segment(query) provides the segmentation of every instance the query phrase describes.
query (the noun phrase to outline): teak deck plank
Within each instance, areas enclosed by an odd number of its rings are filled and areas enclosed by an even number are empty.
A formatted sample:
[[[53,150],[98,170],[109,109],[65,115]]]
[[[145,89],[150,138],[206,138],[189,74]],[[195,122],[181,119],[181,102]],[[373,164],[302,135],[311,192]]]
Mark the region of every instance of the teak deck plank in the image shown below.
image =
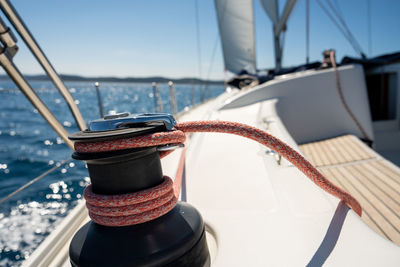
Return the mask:
[[[321,141],[304,144],[299,146],[305,155],[311,162],[315,166],[333,183],[347,191],[358,199],[363,209],[363,214],[362,219],[379,234],[400,245],[400,169],[385,160],[364,144],[354,136],[347,135]]]
[[[350,138],[344,138],[344,137],[339,139],[342,143],[345,149],[346,149],[351,153],[353,160],[353,161],[357,161],[363,159],[365,159],[364,158],[361,151],[359,151],[358,147],[352,142],[353,140],[348,139]]]
[[[341,172],[335,168],[329,169],[337,179],[346,187],[347,191],[353,195],[360,203],[363,209],[364,213],[368,213],[377,226],[384,232],[384,236],[389,239],[399,244],[400,242],[400,235],[395,228],[386,218],[379,210],[369,198],[368,200],[368,196],[364,194],[365,192],[364,188],[359,188],[357,183],[353,183],[352,179],[347,175]]]
[[[315,166],[316,165],[315,158],[314,154],[310,147],[306,145],[305,147],[304,145],[302,150],[304,155],[307,157],[311,164]]]
[[[383,180],[379,177],[368,171],[368,169],[364,166],[360,166],[361,164],[359,165],[354,165],[350,167],[352,167],[359,171],[360,175],[366,177],[365,182],[369,183],[373,183],[375,187],[381,191],[385,194],[390,198],[400,207],[400,192],[396,190],[395,190]],[[400,215],[400,211],[399,209],[399,213]]]
[[[314,157],[313,156],[315,166],[322,166],[322,161],[319,156],[319,154],[315,148],[314,146],[310,146],[308,147]],[[310,157],[311,156],[306,154],[306,157]]]
[[[388,175],[382,170],[373,163],[375,162],[371,162],[371,164],[365,164],[364,166],[366,169],[377,177],[390,187],[392,187],[394,191],[400,192],[400,184],[396,182],[396,180],[392,177]]]
[[[329,143],[321,141],[320,144],[321,150],[325,153],[326,157],[327,158],[330,165],[334,165],[339,163],[339,162],[335,157],[334,151],[333,151],[329,145]]]
[[[350,154],[346,149],[345,147],[340,147],[342,146],[341,143],[337,138],[332,138],[334,139],[330,139],[330,143],[337,148],[338,153],[342,156],[340,162],[340,163],[349,162],[353,160]]]
[[[389,238],[383,231],[379,226],[372,218],[368,210],[363,209],[362,219],[372,228],[378,233],[383,236],[384,236],[389,239]],[[331,173],[330,169],[326,169],[322,170],[322,172],[331,182],[348,192],[351,191],[341,183],[340,182],[339,180],[335,178],[334,174]]]
[[[325,146],[327,151],[329,151],[331,155],[332,161],[333,164],[337,164],[341,163],[343,157],[340,153],[340,152],[332,142],[323,142]]]
[[[393,166],[388,163],[384,161],[376,161],[378,162],[373,162],[373,164],[372,165],[376,167],[376,168],[380,170],[393,180],[395,182],[400,185],[400,173],[396,170],[395,170]]]
[[[365,181],[361,182],[359,177],[355,173],[351,171],[350,167],[340,167],[339,170],[346,175],[347,179],[351,181],[354,186],[363,194],[378,211],[397,231],[400,236],[400,218],[395,214],[391,208],[389,208],[390,204],[385,201],[386,199],[381,197],[385,194],[380,194],[378,189],[374,186],[370,187],[368,185]]]

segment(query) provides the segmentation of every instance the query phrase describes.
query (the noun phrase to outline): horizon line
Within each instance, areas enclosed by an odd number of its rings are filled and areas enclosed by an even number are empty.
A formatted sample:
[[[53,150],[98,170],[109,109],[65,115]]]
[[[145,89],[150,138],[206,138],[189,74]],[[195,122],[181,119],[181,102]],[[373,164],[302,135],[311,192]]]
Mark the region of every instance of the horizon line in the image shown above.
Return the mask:
[[[67,81],[103,81],[108,82],[106,81],[117,82],[150,82],[167,83],[171,81],[175,83],[186,83],[190,82],[195,83],[224,83],[224,80],[210,80],[202,79],[195,77],[172,78],[168,77],[160,76],[156,76],[136,77],[132,76],[128,77],[109,76],[86,76],[71,74],[58,74],[62,80]],[[28,80],[52,80],[45,74],[22,74]],[[0,74],[0,79],[12,79],[6,74]]]

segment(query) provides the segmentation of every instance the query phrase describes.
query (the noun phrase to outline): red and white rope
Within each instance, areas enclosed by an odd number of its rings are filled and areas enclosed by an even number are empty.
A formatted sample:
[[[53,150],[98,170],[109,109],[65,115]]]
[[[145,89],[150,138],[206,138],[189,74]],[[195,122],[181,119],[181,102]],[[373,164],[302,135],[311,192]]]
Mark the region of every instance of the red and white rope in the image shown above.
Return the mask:
[[[177,203],[177,198],[174,193],[173,182],[170,177],[164,176],[164,182],[158,186],[148,189],[143,190],[138,192],[118,195],[101,195],[93,193],[91,184],[84,189],[84,197],[86,200],[86,205],[89,211],[89,215],[93,221],[99,224],[109,226],[124,226],[142,223],[155,219],[169,212]]]
[[[75,143],[75,150],[80,153],[109,151],[141,147],[145,147],[179,143],[185,142],[185,133],[196,132],[213,132],[234,134],[251,139],[260,143],[275,151],[285,158],[301,171],[317,185],[324,190],[334,196],[342,200],[360,216],[362,213],[362,208],[356,199],[348,193],[334,185],[327,179],[301,155],[289,146],[277,138],[262,130],[240,123],[220,121],[196,121],[192,122],[179,123],[176,127],[177,130],[167,132],[150,134],[145,136],[107,141],[87,143]],[[161,198],[150,202],[144,202],[149,201],[131,197],[137,194],[141,195],[154,194],[153,190],[158,190],[157,187],[145,190],[137,193],[114,196],[104,196],[94,195],[89,189],[85,190],[85,197],[88,202],[89,213],[92,219],[97,223],[110,226],[115,226],[130,225],[144,222],[161,216],[173,208],[179,195],[182,171],[182,167],[184,163],[184,153],[182,153],[180,164],[177,175],[179,179],[175,179],[174,186],[170,182],[169,189],[175,191],[175,201],[166,202],[172,206],[165,204],[165,198]],[[100,213],[97,207],[103,205],[108,208],[111,205],[112,209],[101,209]],[[145,210],[144,212],[131,214],[132,210]],[[164,205],[169,206],[169,210],[159,208]],[[135,206],[141,202],[145,208]],[[112,203],[114,204],[98,204],[101,203]],[[88,201],[87,195],[90,196]]]

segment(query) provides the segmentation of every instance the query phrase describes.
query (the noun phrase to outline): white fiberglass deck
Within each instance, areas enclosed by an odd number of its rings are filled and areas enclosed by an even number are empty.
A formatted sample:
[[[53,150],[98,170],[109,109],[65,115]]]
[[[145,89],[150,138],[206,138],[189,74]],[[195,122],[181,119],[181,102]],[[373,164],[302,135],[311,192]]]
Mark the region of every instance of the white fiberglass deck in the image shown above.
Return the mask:
[[[189,145],[187,161],[187,200],[200,210],[206,222],[216,235],[218,250],[214,263],[218,266],[258,266],[262,265],[281,266],[303,266],[311,262],[315,264],[326,260],[326,265],[379,265],[384,258],[387,264],[400,262],[399,247],[376,234],[351,211],[345,214],[338,205],[338,200],[325,193],[296,169],[285,161],[279,166],[274,156],[265,153],[267,149],[254,142],[240,137],[217,134],[196,134]],[[267,116],[274,126],[268,127],[272,133],[292,145],[296,146],[293,140],[287,138],[287,134],[275,114],[259,114],[265,111],[273,110],[274,100],[230,110],[216,111],[210,115],[210,119],[233,120],[263,128],[263,117]],[[338,220],[343,220],[343,228],[336,231],[338,238],[336,246],[328,258],[319,248],[322,242],[336,242],[333,240],[324,240],[336,208],[339,210]],[[386,247],[377,253],[371,253],[379,247]],[[186,116],[187,121],[193,119]]]

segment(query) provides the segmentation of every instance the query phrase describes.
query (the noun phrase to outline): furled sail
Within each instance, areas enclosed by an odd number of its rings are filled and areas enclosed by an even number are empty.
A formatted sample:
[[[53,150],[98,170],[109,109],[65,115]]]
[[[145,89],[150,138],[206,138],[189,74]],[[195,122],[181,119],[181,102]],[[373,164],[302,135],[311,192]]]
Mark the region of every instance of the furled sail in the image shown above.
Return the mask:
[[[217,14],[223,52],[224,57],[225,67],[227,70],[237,74],[245,69],[249,72],[255,72],[256,68],[255,43],[253,5],[253,0],[215,0]]]

